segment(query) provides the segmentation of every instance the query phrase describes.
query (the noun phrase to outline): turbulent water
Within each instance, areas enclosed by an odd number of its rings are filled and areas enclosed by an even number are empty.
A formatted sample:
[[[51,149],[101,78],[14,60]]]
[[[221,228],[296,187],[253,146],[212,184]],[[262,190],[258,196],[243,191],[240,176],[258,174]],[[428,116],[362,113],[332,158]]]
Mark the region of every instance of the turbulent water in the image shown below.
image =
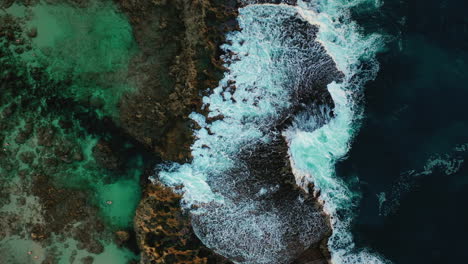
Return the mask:
[[[209,111],[208,118],[198,113],[192,113],[191,118],[200,126],[194,131],[197,138],[192,147],[193,161],[189,164],[173,164],[157,168],[159,178],[168,185],[177,186],[183,183],[184,205],[191,210],[195,232],[205,244],[238,263],[289,263],[300,251],[319,241],[327,227],[317,207],[305,202],[302,194],[292,194],[285,198],[274,195],[282,192],[281,182],[275,182],[280,173],[268,170],[269,159],[262,159],[263,148],[275,148],[285,141],[287,146],[296,184],[308,191],[308,184],[313,183],[326,212],[330,217],[333,233],[329,241],[333,263],[383,263],[387,261],[363,249],[355,248],[350,228],[359,194],[350,190],[335,172],[335,163],[345,157],[360,122],[362,87],[365,82],[375,77],[378,67],[374,57],[381,47],[381,35],[364,35],[350,17],[350,7],[378,9],[381,3],[374,1],[298,1],[295,5],[283,4],[261,4],[250,1],[240,10],[238,21],[242,30],[228,34],[229,45],[221,47],[232,56],[226,58],[229,71],[210,95],[203,99],[204,107]],[[266,173],[258,173],[253,165],[264,164]]]

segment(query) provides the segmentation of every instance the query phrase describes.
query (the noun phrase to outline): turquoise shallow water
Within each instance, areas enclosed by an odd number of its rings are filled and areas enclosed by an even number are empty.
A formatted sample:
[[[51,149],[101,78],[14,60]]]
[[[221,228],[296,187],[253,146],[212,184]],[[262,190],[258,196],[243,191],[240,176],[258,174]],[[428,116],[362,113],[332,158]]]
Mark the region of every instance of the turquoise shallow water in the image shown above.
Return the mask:
[[[16,18],[24,21],[23,29],[27,32],[32,29],[37,30],[37,37],[31,39],[34,49],[22,53],[20,58],[32,66],[45,66],[48,73],[54,80],[63,80],[73,78],[73,83],[63,92],[65,96],[72,96],[79,101],[86,101],[90,100],[99,101],[102,105],[98,112],[103,115],[117,116],[117,104],[121,95],[127,91],[132,91],[132,87],[127,83],[125,78],[127,66],[131,57],[137,50],[132,34],[130,25],[122,14],[118,13],[115,7],[107,1],[97,1],[86,8],[78,8],[65,4],[47,4],[40,2],[36,5],[29,7],[19,4],[14,4],[2,13],[12,15]]]
[[[83,9],[65,4],[53,4],[42,2],[28,7],[18,3],[0,11],[2,22],[6,21],[16,27],[15,39],[7,45],[5,35],[1,38],[0,76],[2,81],[0,95],[1,124],[0,139],[2,146],[0,173],[2,190],[0,207],[2,234],[0,243],[1,263],[36,263],[54,255],[59,263],[81,263],[83,257],[92,256],[96,263],[126,263],[137,258],[135,253],[114,243],[113,233],[118,230],[127,230],[131,232],[135,210],[141,195],[140,179],[144,162],[139,148],[118,129],[118,103],[122,94],[134,90],[126,75],[128,62],[137,51],[129,23],[110,1],[98,1]],[[94,221],[88,232],[90,237],[87,242],[97,243],[97,251],[104,250],[101,254],[85,251],[83,243],[78,243],[75,229],[88,225]],[[31,240],[31,227],[48,225],[46,239],[36,243]],[[70,212],[78,212],[77,220],[69,217]],[[38,36],[29,37],[28,33],[34,28]],[[67,228],[60,228],[61,220]],[[16,225],[7,223],[15,219]],[[69,197],[63,196],[63,192],[69,193]]]
[[[44,66],[49,78],[55,81],[71,81],[70,85],[64,87],[61,91],[50,91],[50,97],[56,92],[64,98],[70,98],[79,104],[85,105],[93,101],[99,101],[102,105],[93,109],[98,115],[117,116],[117,104],[123,92],[130,89],[129,84],[115,75],[124,74],[131,55],[136,51],[136,45],[131,34],[131,29],[127,21],[110,3],[103,0],[102,4],[96,3],[85,9],[76,8],[69,5],[61,4],[54,5],[40,4],[29,7],[16,4],[4,11],[26,21],[24,29],[37,28],[37,38],[32,39],[33,50],[19,56],[19,63],[26,63],[27,67],[38,65]],[[76,171],[78,177],[70,179],[56,179],[59,184],[73,188],[80,187],[94,188],[97,192],[96,201],[110,218],[115,218],[116,224],[123,227],[128,225],[132,219],[132,213],[139,199],[139,171],[129,171],[128,180],[111,184],[97,180],[102,177],[103,172],[81,166],[76,166],[69,171]],[[86,131],[82,127],[77,131],[73,131],[77,138],[79,133],[89,133],[80,144],[86,160],[94,160],[92,147],[99,141],[100,136],[92,135],[93,131]],[[127,193],[129,197],[122,197],[117,203],[123,205],[109,206],[103,205],[107,198],[116,198],[116,193]],[[50,113],[58,120],[43,120],[58,125],[60,113]],[[141,162],[137,161],[133,163],[137,168],[142,166]],[[48,89],[40,86],[38,89]]]

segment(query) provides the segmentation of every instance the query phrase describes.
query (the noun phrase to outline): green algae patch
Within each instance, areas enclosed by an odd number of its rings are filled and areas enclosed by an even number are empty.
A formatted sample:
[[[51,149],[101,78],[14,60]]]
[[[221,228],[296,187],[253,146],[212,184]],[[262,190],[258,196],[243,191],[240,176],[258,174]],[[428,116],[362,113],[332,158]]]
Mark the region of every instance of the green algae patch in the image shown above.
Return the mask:
[[[57,81],[72,80],[72,84],[61,93],[94,106],[99,114],[104,115],[118,116],[118,102],[123,94],[133,91],[132,84],[128,82],[127,72],[129,63],[132,57],[138,50],[134,40],[131,27],[125,17],[117,11],[116,7],[110,1],[96,2],[87,7],[81,8],[63,4],[50,4],[42,3],[32,6],[12,5],[6,12],[21,20],[26,34],[22,37],[30,39],[32,49],[21,54],[22,59],[31,65],[45,67],[51,78]],[[36,33],[31,37],[32,31]]]

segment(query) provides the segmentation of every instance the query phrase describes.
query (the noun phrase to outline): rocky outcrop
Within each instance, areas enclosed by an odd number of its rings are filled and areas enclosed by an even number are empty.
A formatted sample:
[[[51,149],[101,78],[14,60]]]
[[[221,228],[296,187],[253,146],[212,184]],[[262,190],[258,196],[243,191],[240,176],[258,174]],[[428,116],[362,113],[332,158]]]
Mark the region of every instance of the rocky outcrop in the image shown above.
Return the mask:
[[[103,103],[93,99],[86,105],[74,105],[73,101],[55,96],[52,90],[34,90],[33,99],[26,96],[15,102],[9,102],[1,111],[0,129],[4,131],[14,130],[15,123],[6,120],[21,110],[35,112],[34,98],[46,97],[49,109],[43,110],[42,115],[67,107],[73,108],[75,123],[62,119],[55,124],[37,124],[29,119],[13,140],[18,144],[26,144],[33,137],[43,152],[18,152],[18,158],[27,169],[18,172],[23,182],[32,182],[31,193],[38,198],[44,216],[52,217],[44,224],[27,227],[28,236],[34,241],[43,242],[48,240],[52,234],[71,235],[82,249],[98,254],[103,251],[103,245],[99,241],[99,234],[109,231],[98,217],[98,208],[89,204],[89,192],[55,186],[53,182],[56,178],[71,178],[75,175],[67,171],[78,163],[86,161],[86,154],[76,142],[69,142],[63,133],[78,138],[83,136],[84,130],[94,135],[106,135],[106,140],[100,140],[91,150],[95,164],[84,167],[88,170],[97,168],[114,172],[123,169],[126,155],[120,155],[127,150],[114,147],[126,144],[121,139],[125,136],[126,141],[137,142],[166,161],[186,162],[190,160],[190,146],[193,140],[192,131],[193,124],[187,116],[193,111],[200,111],[201,99],[207,89],[216,87],[225,70],[222,66],[220,44],[224,42],[225,32],[236,30],[236,1],[206,0],[114,0],[130,20],[135,38],[139,46],[139,54],[132,59],[128,75],[136,87],[136,91],[123,96],[119,104],[120,114],[116,122],[106,123],[105,119],[96,118],[88,113],[76,112],[82,107],[101,108]],[[137,244],[141,251],[141,263],[165,263],[222,264],[231,262],[204,246],[194,233],[189,215],[180,208],[180,195],[174,193],[172,189],[159,185],[147,185],[134,220]],[[281,190],[268,199],[284,202],[271,205],[284,210],[294,198],[289,194],[301,192],[294,186],[285,146],[281,142],[272,146],[259,147],[255,151],[258,159],[244,159],[246,165],[255,175],[254,180],[257,184],[282,185]],[[21,38],[27,35],[30,39],[41,33],[31,29],[23,33],[17,24],[8,22],[9,18],[2,17],[0,23],[0,36],[23,50],[31,49]],[[327,257],[322,242],[313,245],[293,263],[302,264],[312,261],[324,261]],[[0,155],[0,168],[9,173],[18,169],[20,165],[12,159],[17,155],[7,147]],[[8,82],[12,83],[11,96],[27,87],[12,69],[11,74],[6,74],[0,87]],[[113,238],[119,246],[127,246],[135,241],[133,230],[118,230]],[[255,193],[259,191],[254,183],[238,181],[239,185],[245,186],[244,191]],[[305,197],[310,208],[317,206],[311,197]],[[41,78],[40,69],[30,73],[33,78]],[[82,127],[80,134],[71,133],[79,123]],[[86,257],[80,260],[84,263],[93,263],[93,257]],[[14,228],[15,218],[8,215],[10,226]],[[4,139],[6,135],[0,134],[0,144],[9,144]],[[69,0],[82,6],[88,1]],[[270,174],[278,172],[281,177],[269,178]],[[278,127],[283,126],[287,119],[278,122]],[[115,181],[113,177],[107,176],[109,182]],[[6,236],[2,229],[0,233],[0,238]],[[7,196],[0,188],[0,196]],[[111,133],[113,141],[107,141]],[[82,223],[77,227],[72,227],[78,222]],[[46,84],[37,82],[37,87]],[[0,49],[0,59],[4,55]],[[3,93],[5,100],[9,94]]]
[[[141,201],[135,216],[134,225],[137,236],[138,244],[141,250],[141,264],[157,264],[161,263],[182,264],[216,264],[231,263],[231,262],[216,254],[204,246],[192,231],[190,220],[188,216],[180,207],[181,196],[174,193],[172,189],[158,184],[153,185],[151,184],[146,187],[144,198]]]
[[[201,103],[202,93],[205,89],[216,87],[223,74],[223,69],[220,53],[219,46],[224,40],[224,32],[236,29],[235,17],[236,13],[232,7],[217,1],[199,0],[152,1],[148,0],[138,1],[118,0],[119,5],[129,18],[140,49],[139,55],[134,58],[130,68],[130,75],[137,87],[137,92],[124,96],[120,103],[120,117],[123,127],[140,142],[160,155],[164,160],[179,161],[187,161],[190,157],[190,146],[192,142],[191,123],[188,118],[189,114],[200,107]]]
[[[115,170],[119,168],[120,164],[119,158],[112,149],[109,143],[104,140],[101,140],[94,146],[93,151],[93,155],[96,161],[103,167],[111,170]]]
[[[235,1],[184,0],[166,1],[136,1],[119,0],[118,3],[129,18],[140,52],[132,61],[129,73],[137,88],[135,93],[125,95],[120,102],[120,121],[124,129],[137,140],[167,161],[187,162],[191,159],[190,148],[193,142],[192,129],[193,125],[188,116],[191,112],[200,110],[201,100],[205,90],[216,87],[225,70],[220,59],[221,51],[219,47],[224,41],[225,32],[237,29]],[[141,254],[141,263],[230,263],[214,253],[203,245],[193,233],[189,217],[180,207],[180,195],[175,194],[171,189],[160,185],[148,185],[136,213],[134,225]]]
[[[313,245],[306,250],[295,260],[290,264],[329,264],[331,263],[330,259],[330,255],[327,247],[327,243],[328,239],[325,239],[319,243],[317,243]]]
[[[199,212],[192,214],[192,225],[198,237],[207,245],[215,249],[219,253],[239,263],[288,263],[309,263],[309,261],[322,261],[317,263],[326,263],[330,255],[319,246],[325,244],[331,232],[330,222],[321,205],[311,193],[307,193],[296,185],[288,155],[288,147],[283,137],[279,136],[273,138],[267,143],[262,143],[245,147],[241,152],[235,167],[224,172],[219,184],[211,184],[212,190],[224,197],[225,203],[221,205],[200,205],[204,208]]]

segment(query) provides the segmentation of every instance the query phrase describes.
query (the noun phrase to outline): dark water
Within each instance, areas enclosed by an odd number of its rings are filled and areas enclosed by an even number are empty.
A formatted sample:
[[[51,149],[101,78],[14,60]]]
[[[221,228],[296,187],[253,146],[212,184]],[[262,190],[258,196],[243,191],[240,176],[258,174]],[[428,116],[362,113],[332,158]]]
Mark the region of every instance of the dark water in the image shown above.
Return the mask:
[[[461,0],[416,0],[394,1],[386,1],[379,12],[370,14],[363,11],[354,15],[366,31],[383,33],[389,36],[388,49],[379,56],[381,69],[377,79],[366,86],[365,118],[360,132],[355,139],[347,160],[338,165],[338,174],[346,176],[359,176],[361,181],[358,187],[364,193],[355,223],[354,232],[358,245],[369,247],[398,264],[431,263],[467,263],[468,253],[466,249],[468,233],[468,167],[465,160],[468,156],[467,147],[462,145],[468,143],[468,119],[467,112],[468,84],[468,2]],[[379,198],[385,194],[386,199],[379,208]]]

